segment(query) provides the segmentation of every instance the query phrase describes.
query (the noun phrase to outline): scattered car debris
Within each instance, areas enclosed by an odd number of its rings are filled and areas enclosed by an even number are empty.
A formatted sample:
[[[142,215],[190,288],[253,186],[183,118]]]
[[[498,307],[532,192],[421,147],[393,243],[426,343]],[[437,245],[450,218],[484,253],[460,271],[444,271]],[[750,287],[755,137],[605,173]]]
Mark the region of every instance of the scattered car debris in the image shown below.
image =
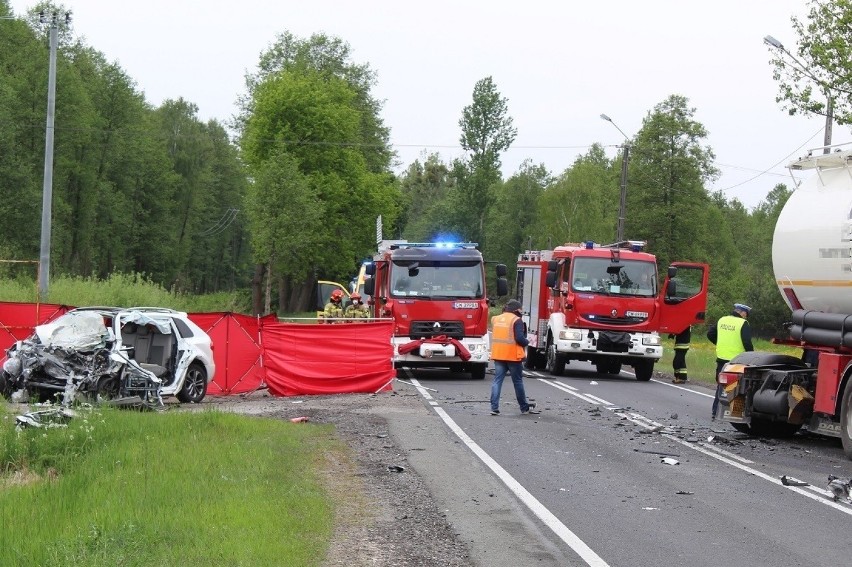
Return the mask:
[[[679,490],[674,494],[679,495],[692,495],[695,493],[691,491]]]
[[[42,428],[62,428],[67,427],[67,422],[72,418],[77,417],[77,413],[72,409],[65,407],[58,407],[30,412],[16,416],[16,427],[21,428],[27,427]]]
[[[397,465],[388,465],[387,467],[388,471],[393,472],[398,472],[400,473],[405,471],[405,468],[401,466]]]
[[[589,385],[598,385],[598,382],[594,381],[590,381]]]
[[[836,502],[842,499],[849,501],[850,489],[850,480],[840,478],[834,475],[828,475],[828,487],[833,495],[833,500]]]
[[[634,448],[635,453],[636,452],[659,455],[673,457],[679,457],[680,455],[675,453],[659,451],[650,450],[646,450]]]
[[[809,483],[784,475],[780,477],[782,485],[787,486],[809,486]]]
[[[664,457],[666,458],[661,459],[661,464],[674,465],[680,465],[679,461],[673,458],[669,457]]]
[[[670,419],[677,420],[679,416],[678,415],[677,413],[673,413],[670,415]]]

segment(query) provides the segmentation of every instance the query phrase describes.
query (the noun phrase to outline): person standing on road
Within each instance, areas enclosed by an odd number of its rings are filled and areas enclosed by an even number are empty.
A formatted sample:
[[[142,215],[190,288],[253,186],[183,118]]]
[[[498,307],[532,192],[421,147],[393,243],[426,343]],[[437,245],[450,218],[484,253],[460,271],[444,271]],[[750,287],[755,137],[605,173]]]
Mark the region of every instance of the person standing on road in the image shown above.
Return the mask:
[[[491,387],[491,395],[490,399],[491,415],[500,415],[499,407],[502,385],[507,372],[511,375],[517,400],[522,414],[537,414],[542,413],[535,409],[536,404],[527,401],[523,380],[523,372],[522,363],[525,357],[525,350],[528,343],[522,318],[522,306],[518,300],[509,300],[505,306],[502,314],[492,318],[491,357],[494,364],[495,374]]]
[[[322,317],[330,323],[337,323],[342,322],[344,316],[343,301],[343,292],[339,289],[335,289],[331,294],[328,303],[326,304],[322,313]]]
[[[355,292],[350,295],[352,303],[346,307],[344,314],[346,319],[366,319],[370,317],[369,308],[363,304],[361,296],[359,293]]]
[[[711,420],[716,418],[722,386],[719,382],[719,375],[723,366],[732,359],[741,353],[754,350],[752,342],[751,331],[747,318],[751,310],[750,306],[737,302],[732,313],[719,319],[716,325],[708,330],[707,337],[716,347],[716,390],[712,408]]]
[[[687,327],[684,331],[674,336],[675,344],[674,343],[673,372],[674,377],[672,382],[676,384],[682,384],[686,383],[688,379],[687,372],[686,356],[690,347],[691,337],[691,327]]]

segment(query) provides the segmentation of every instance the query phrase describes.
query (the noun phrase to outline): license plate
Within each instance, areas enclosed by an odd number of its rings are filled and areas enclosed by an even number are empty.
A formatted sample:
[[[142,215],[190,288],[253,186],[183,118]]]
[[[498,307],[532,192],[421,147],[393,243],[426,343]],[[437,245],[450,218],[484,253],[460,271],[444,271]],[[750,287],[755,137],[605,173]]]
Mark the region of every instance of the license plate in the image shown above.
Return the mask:
[[[632,317],[647,318],[648,314],[647,312],[627,311],[625,316]]]
[[[455,302],[453,306],[456,309],[474,309],[478,307],[478,304],[475,302]]]

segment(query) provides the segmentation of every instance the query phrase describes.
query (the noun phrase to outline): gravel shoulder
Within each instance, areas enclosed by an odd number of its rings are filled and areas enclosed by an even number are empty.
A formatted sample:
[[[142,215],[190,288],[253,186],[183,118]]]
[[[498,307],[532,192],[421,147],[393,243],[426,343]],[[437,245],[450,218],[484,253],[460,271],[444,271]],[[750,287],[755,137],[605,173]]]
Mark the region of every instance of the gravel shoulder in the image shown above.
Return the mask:
[[[391,431],[391,423],[407,422],[410,426],[428,416],[428,411],[416,393],[393,393],[375,395],[351,394],[289,398],[275,398],[263,393],[240,396],[207,398],[200,407],[280,419],[308,417],[307,425],[322,423],[335,425],[336,434],[350,449],[350,453],[326,455],[325,482],[337,503],[335,533],[330,551],[323,565],[327,567],[368,565],[381,567],[400,566],[470,566],[479,564],[472,560],[469,548],[450,524],[445,512],[434,499],[426,482],[409,461],[409,452],[428,452],[423,449],[404,450]]]

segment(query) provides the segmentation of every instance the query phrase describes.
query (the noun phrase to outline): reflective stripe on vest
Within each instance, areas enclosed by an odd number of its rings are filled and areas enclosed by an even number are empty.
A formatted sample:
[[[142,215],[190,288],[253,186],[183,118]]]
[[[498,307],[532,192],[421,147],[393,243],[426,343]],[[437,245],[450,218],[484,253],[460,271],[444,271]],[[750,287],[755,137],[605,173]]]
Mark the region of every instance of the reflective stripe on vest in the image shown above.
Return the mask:
[[[520,319],[513,313],[507,312],[492,318],[491,355],[491,359],[495,360],[515,362],[523,360],[525,356],[525,349],[516,343],[514,335],[514,322]]]
[[[717,326],[717,336],[716,355],[718,359],[729,360],[744,352],[745,348],[742,341],[741,330],[746,320],[740,317],[728,315],[719,319]]]

